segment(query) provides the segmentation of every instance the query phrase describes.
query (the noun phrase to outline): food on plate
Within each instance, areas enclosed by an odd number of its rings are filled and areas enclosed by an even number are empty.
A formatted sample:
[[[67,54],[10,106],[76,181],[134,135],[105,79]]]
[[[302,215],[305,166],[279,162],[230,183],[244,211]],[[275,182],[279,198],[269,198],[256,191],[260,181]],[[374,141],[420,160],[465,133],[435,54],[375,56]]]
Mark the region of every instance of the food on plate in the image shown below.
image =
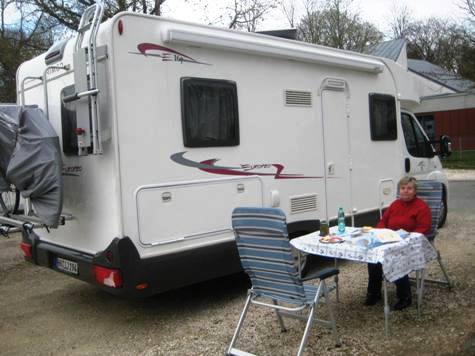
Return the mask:
[[[322,237],[318,240],[321,242],[324,243],[339,243],[344,242],[344,239],[341,238],[336,236],[327,236],[329,235]]]
[[[362,229],[363,232],[366,233],[367,233],[373,229],[371,226],[363,226]]]

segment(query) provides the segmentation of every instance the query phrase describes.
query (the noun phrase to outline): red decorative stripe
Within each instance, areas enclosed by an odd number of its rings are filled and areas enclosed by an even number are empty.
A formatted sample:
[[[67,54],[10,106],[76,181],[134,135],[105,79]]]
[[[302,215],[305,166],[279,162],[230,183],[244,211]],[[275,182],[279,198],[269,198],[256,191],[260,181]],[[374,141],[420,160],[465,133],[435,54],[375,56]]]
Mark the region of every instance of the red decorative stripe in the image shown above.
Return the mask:
[[[153,50],[158,50],[162,51],[176,54],[188,59],[192,61],[196,61],[194,59],[190,57],[172,49],[160,45],[149,43],[141,43],[137,45],[137,48],[141,54],[146,55],[147,55],[146,51]]]

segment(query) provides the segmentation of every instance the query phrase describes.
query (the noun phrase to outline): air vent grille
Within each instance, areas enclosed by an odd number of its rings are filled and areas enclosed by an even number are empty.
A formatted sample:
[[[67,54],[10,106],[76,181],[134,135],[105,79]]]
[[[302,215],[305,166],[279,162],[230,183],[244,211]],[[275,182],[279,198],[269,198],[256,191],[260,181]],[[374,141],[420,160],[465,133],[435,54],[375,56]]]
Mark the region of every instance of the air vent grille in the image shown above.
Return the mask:
[[[344,90],[345,88],[345,82],[341,80],[334,79],[330,79],[326,81],[327,88],[331,88],[335,90]]]
[[[285,90],[285,105],[290,106],[311,107],[312,105],[312,93],[308,91],[289,90]]]
[[[317,195],[315,194],[311,194],[313,195],[307,195],[301,196],[291,197],[290,202],[291,208],[290,210],[292,214],[305,212],[310,211],[316,211],[318,208]]]

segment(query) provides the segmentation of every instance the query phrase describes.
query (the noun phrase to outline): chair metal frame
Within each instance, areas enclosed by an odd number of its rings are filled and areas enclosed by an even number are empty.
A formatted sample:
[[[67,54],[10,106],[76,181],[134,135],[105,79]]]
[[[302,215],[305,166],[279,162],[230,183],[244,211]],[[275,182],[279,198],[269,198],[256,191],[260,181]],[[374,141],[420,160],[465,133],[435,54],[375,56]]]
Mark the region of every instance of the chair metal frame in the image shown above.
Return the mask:
[[[443,192],[442,183],[434,180],[417,180],[417,197],[424,201],[430,208],[432,215],[431,233],[426,236],[436,252],[437,256],[437,261],[444,276],[445,280],[425,278],[424,271],[421,271],[423,283],[426,282],[445,285],[450,289],[452,289],[453,285],[444,266],[440,252],[435,245],[435,238],[438,232],[438,227],[441,216],[441,209],[443,202]]]
[[[292,255],[286,225],[285,215],[281,209],[275,208],[236,208],[233,212],[233,226],[235,233],[238,250],[244,270],[251,278],[252,287],[248,291],[248,295],[230,344],[227,350],[227,355],[253,355],[233,347],[238,339],[251,304],[261,307],[269,308],[275,311],[282,333],[287,330],[284,323],[283,317],[297,318],[306,321],[305,329],[296,355],[302,355],[308,340],[313,323],[331,328],[337,346],[342,345],[336,327],[336,323],[332,306],[329,297],[329,290],[324,279],[338,274],[338,270],[333,268],[325,268],[309,278],[301,279],[295,260]],[[316,309],[323,296],[330,320],[316,319]],[[318,286],[302,283],[310,278],[319,280]],[[272,273],[272,279],[262,277],[262,275]],[[272,270],[273,266],[277,269]],[[307,315],[303,314],[307,311]]]

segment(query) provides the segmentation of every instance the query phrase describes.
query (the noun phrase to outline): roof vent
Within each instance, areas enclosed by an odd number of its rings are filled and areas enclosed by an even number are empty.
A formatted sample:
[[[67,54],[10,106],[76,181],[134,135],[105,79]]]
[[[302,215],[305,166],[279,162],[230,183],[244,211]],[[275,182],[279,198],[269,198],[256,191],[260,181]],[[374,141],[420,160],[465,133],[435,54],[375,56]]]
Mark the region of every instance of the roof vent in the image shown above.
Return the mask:
[[[311,107],[312,105],[312,93],[308,91],[290,90],[285,90],[285,105],[290,106]]]
[[[65,48],[67,44],[68,40],[63,40],[63,41],[53,44],[47,52],[45,56],[45,64],[48,65],[58,61],[62,59],[64,54]]]
[[[330,88],[332,88],[338,90],[344,90],[345,88],[345,82],[342,80],[333,79],[329,79],[327,82],[327,86]]]
[[[291,214],[300,213],[311,211],[315,211],[318,210],[317,194],[311,194],[310,195],[296,196],[290,198],[290,202],[291,208],[290,210]]]

